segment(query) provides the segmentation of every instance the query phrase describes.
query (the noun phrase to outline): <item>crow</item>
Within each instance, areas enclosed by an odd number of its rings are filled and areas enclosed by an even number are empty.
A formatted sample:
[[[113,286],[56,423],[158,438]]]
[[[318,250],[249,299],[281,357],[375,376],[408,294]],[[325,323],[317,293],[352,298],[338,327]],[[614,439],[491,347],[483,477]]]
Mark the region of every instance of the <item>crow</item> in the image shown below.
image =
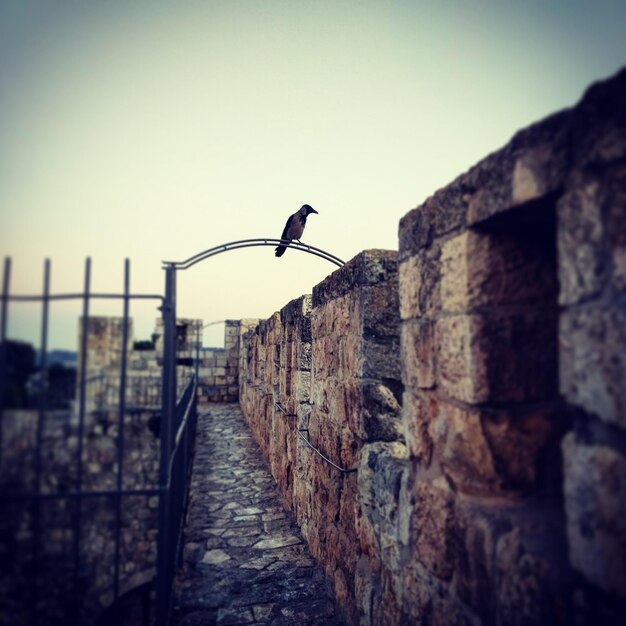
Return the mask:
[[[319,213],[308,204],[304,204],[298,211],[289,217],[287,221],[281,237],[282,242],[287,243],[293,240],[296,240],[300,242],[300,237],[302,236],[306,222],[307,216],[313,213],[317,214]],[[287,246],[280,244],[275,250],[275,256],[279,257],[283,255]]]

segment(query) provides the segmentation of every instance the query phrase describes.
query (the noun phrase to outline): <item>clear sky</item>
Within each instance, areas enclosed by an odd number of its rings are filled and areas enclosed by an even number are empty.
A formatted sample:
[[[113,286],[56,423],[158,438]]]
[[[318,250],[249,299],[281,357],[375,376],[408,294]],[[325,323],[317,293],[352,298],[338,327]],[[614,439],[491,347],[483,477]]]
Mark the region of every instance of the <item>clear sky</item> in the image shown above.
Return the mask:
[[[365,248],[397,248],[398,219],[479,160],[506,143],[518,129],[577,102],[589,83],[613,75],[626,61],[626,1],[581,0],[415,0],[411,2],[291,1],[139,1],[0,0],[0,255],[13,258],[12,288],[24,294],[41,289],[43,258],[52,259],[52,287],[55,292],[80,290],[85,256],[93,257],[93,290],[122,290],[123,259],[131,258],[133,292],[163,292],[162,260],[181,260],[207,248],[241,238],[279,237],[288,215],[307,202],[320,212],[309,218],[303,241],[327,250],[346,260]],[[179,276],[179,314],[211,321],[228,318],[265,317],[311,288],[335,268],[326,261],[291,250],[278,260],[269,247],[221,254]],[[75,347],[77,320],[65,306],[53,308],[52,347]],[[37,311],[23,305],[11,308],[10,334],[34,340],[38,333]],[[148,337],[158,313],[153,305],[134,308],[138,338]],[[118,314],[120,307],[93,307],[93,313]],[[204,343],[216,343],[209,333]]]

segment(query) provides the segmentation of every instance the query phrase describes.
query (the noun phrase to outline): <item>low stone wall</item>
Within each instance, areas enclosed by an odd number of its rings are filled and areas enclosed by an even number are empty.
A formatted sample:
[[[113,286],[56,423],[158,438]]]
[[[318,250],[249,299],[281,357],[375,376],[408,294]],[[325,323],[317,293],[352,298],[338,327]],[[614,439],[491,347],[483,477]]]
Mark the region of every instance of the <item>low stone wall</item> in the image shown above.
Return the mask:
[[[399,252],[365,251],[313,289],[313,294],[294,301],[242,337],[240,356],[240,403],[288,504],[292,507],[315,556],[322,562],[351,624],[620,624],[626,611],[626,221],[626,71],[612,80],[593,86],[579,104],[517,134],[507,146],[487,158],[400,220]],[[320,457],[303,438],[340,468],[358,470],[346,474]]]

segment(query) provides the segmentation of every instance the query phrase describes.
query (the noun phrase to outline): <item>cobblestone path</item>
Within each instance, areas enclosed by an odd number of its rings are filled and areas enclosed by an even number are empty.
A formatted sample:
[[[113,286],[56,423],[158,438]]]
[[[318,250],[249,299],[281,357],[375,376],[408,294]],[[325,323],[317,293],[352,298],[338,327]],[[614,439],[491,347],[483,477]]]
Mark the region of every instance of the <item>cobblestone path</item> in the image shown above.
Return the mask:
[[[310,555],[291,513],[284,509],[278,490],[256,443],[253,439],[237,404],[213,405],[199,415],[195,459],[192,474],[189,508],[183,540],[183,565],[176,581],[173,622],[178,626],[249,624],[339,626],[343,623],[335,615],[334,602],[321,571]]]

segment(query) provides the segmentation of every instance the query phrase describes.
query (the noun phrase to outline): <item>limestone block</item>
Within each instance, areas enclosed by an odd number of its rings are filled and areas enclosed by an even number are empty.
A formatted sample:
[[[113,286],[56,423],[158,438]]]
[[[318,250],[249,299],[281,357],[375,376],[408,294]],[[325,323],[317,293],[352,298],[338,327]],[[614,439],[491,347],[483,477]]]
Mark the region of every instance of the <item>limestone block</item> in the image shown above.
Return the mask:
[[[436,337],[438,372],[436,381],[452,396],[468,403],[495,402],[519,402],[551,399],[555,395],[557,371],[556,358],[555,316],[550,312],[532,313],[451,316],[439,320],[436,325]]]
[[[559,267],[561,288],[560,301],[564,304],[572,304],[599,294],[610,280],[617,289],[623,291],[626,287],[626,167],[618,166],[600,175],[588,174],[578,174],[573,177],[572,187],[560,200],[558,206],[559,228]]]
[[[428,431],[430,421],[437,417],[439,400],[436,394],[431,392],[413,391],[406,390],[403,395],[402,416],[403,428],[405,440],[412,457],[419,461],[422,466],[428,467],[431,461],[433,445]]]
[[[534,203],[558,191],[562,186],[567,173],[568,161],[567,112],[563,111],[517,133],[511,142],[501,149],[485,158],[458,180],[470,191],[467,206],[467,223],[471,225],[483,222],[514,207],[519,207],[519,210],[532,209]]]
[[[442,247],[441,260],[441,294],[442,308],[449,312],[465,312],[484,305],[500,306],[522,302],[532,304],[547,302],[553,304],[556,297],[556,280],[554,248],[549,231],[533,234],[533,238],[520,235],[517,229],[499,231],[467,231],[447,241]]]
[[[559,281],[561,286],[559,300],[561,304],[572,304],[599,293],[607,279],[608,265],[605,253],[604,236],[604,226],[602,218],[604,189],[599,180],[591,178],[585,179],[578,177],[573,189],[564,195],[558,202],[558,225]]]
[[[307,371],[296,371],[294,375],[294,398],[299,402],[309,402],[311,395],[311,373]]]
[[[322,305],[352,292],[359,287],[381,284],[395,280],[397,275],[397,252],[392,250],[365,250],[357,255],[347,263],[313,288],[312,301],[314,310]]]
[[[419,317],[423,314],[419,298],[422,281],[422,264],[420,255],[416,255],[399,264],[399,291],[400,315],[403,320]]]
[[[354,299],[347,295],[335,299],[316,307],[313,311],[311,316],[312,334],[316,337],[322,337],[334,334],[347,334],[354,326],[354,322],[355,308]]]
[[[522,204],[544,196],[555,188],[554,173],[551,168],[554,161],[553,149],[547,145],[542,145],[525,151],[515,162],[512,178],[511,195],[512,205]],[[556,177],[560,180],[561,176]]]
[[[367,382],[361,382],[353,389],[357,397],[351,402],[346,397],[346,404],[352,409],[348,416],[353,432],[361,439],[366,442],[377,441],[396,441],[402,438],[401,406],[391,390],[383,383]]]
[[[490,496],[534,489],[540,483],[545,487],[544,467],[548,458],[558,458],[558,437],[562,429],[554,409],[536,409],[519,414],[509,411],[497,411],[471,408],[465,409],[444,401],[438,401],[437,415],[428,422],[428,434],[433,443],[435,454],[439,460],[445,473],[459,491],[466,494]]]
[[[360,329],[366,339],[373,338],[384,338],[397,335],[399,331],[399,313],[398,284],[396,279],[381,285],[363,287],[358,294],[357,305],[362,311],[356,327]]]
[[[429,246],[434,238],[464,226],[466,217],[466,206],[468,198],[460,178],[439,191],[420,206],[406,214],[400,221],[399,228],[399,248],[400,262],[405,260],[420,250]]]
[[[452,494],[444,482],[436,481],[432,484],[419,480],[415,490],[415,512],[413,530],[417,559],[426,569],[438,578],[447,581],[451,579],[454,569],[454,550],[457,540],[454,519],[454,508]]]
[[[496,623],[520,626],[527,624],[570,624],[565,606],[568,598],[564,598],[562,593],[556,593],[551,584],[555,574],[551,570],[550,563],[544,555],[528,551],[523,544],[520,528],[515,528],[498,539],[496,550],[496,577],[498,582],[496,592],[498,600],[496,608]]]
[[[560,352],[560,392],[571,402],[597,415],[603,420],[626,428],[626,331],[626,310],[615,308],[588,307],[584,309],[566,311],[561,315],[559,332]]]
[[[400,352],[399,337],[394,337],[389,340],[368,340],[361,343],[356,337],[349,347],[350,351],[346,353],[347,360],[351,368],[346,371],[352,371],[353,356],[358,355],[358,365],[356,371],[361,378],[387,378],[400,381],[401,377],[399,356]],[[360,355],[358,351],[360,346]]]
[[[484,320],[478,315],[457,315],[439,320],[435,328],[438,369],[437,376],[437,382],[448,394],[462,401],[473,403],[485,402],[488,398],[488,382],[486,356],[481,349],[481,338],[484,328]]]
[[[420,317],[435,317],[441,312],[441,273],[440,260],[441,250],[440,245],[435,244],[428,249],[419,251],[416,255],[405,260],[399,265],[399,292],[400,316],[402,320]]]
[[[586,579],[604,591],[626,598],[626,458],[621,452],[602,445],[587,445],[577,439],[574,433],[569,433],[562,442],[565,477],[564,487],[570,559],[573,567],[584,575]]]
[[[362,452],[358,475],[358,502],[363,516],[359,527],[361,545],[371,547],[379,557],[384,559],[392,570],[399,572],[401,566],[400,562],[399,529],[401,524],[400,515],[400,496],[401,486],[408,471],[407,454],[406,448],[401,442],[385,443],[380,442],[364,445]],[[389,550],[389,546],[395,546],[394,550]],[[407,515],[406,508],[402,512]]]
[[[426,321],[410,320],[404,322],[401,327],[400,352],[403,384],[415,388],[432,388],[435,384],[435,351],[434,332],[433,323]]]
[[[296,368],[302,370],[311,370],[311,355],[312,345],[310,342],[298,344],[300,348]]]
[[[457,518],[463,542],[460,548],[459,561],[454,573],[452,585],[453,593],[475,610],[482,618],[484,623],[495,623],[495,615],[497,600],[494,592],[496,579],[495,573],[496,559],[496,549],[498,538],[511,527],[508,523],[494,514],[493,509],[478,510],[470,505],[466,506],[458,505],[456,509]]]
[[[611,173],[609,198],[607,202],[606,216],[604,224],[612,273],[611,278],[612,287],[623,294],[626,290],[626,166],[619,166]]]

